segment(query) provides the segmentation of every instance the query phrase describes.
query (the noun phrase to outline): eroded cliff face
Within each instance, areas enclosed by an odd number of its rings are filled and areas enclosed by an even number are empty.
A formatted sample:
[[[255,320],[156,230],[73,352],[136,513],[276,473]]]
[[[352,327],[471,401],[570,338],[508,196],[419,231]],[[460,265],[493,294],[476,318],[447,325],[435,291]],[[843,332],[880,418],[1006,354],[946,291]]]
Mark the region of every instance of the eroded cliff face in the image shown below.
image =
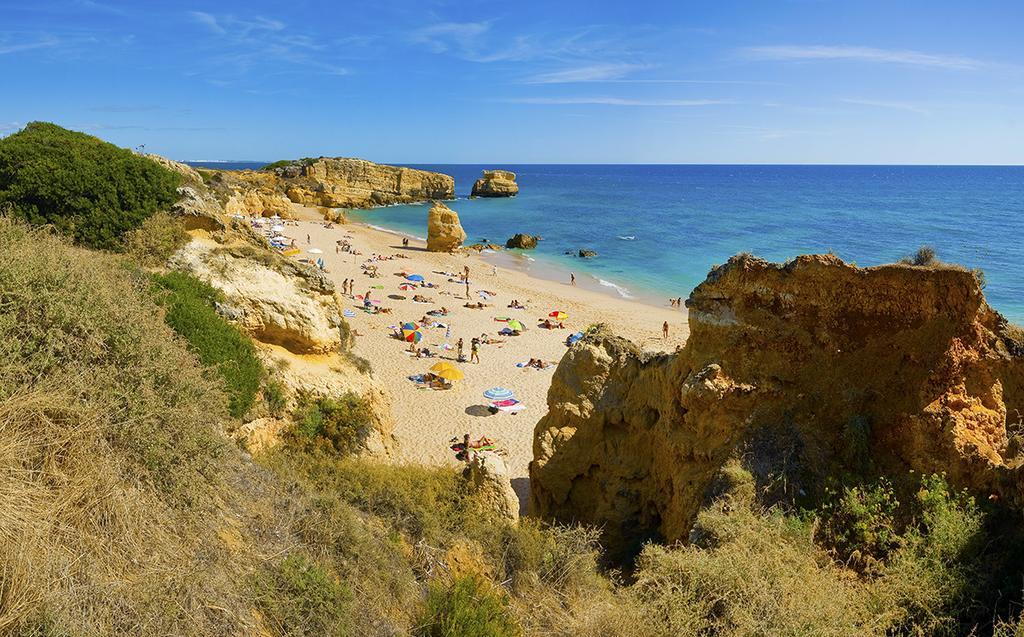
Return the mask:
[[[788,464],[795,489],[816,489],[823,478],[848,469],[904,476],[908,470],[945,472],[952,482],[978,493],[1020,503],[1023,484],[1014,445],[1008,442],[1007,419],[1016,424],[1024,397],[1020,341],[1001,316],[988,307],[974,274],[950,267],[927,268],[899,265],[860,269],[831,256],[803,256],[783,266],[742,255],[712,271],[687,299],[691,335],[685,348],[674,353],[648,357],[624,340],[599,332],[571,348],[556,371],[548,399],[550,412],[536,425],[531,480],[530,513],[548,518],[604,525],[605,541],[612,553],[627,554],[645,539],[685,540],[715,474],[730,457],[746,454],[754,464]]]
[[[309,206],[366,208],[376,206],[454,198],[454,179],[448,175],[408,168],[377,164],[366,160],[349,158],[322,158],[308,163],[289,165],[270,173],[276,177],[279,189],[293,202]]]
[[[461,247],[467,236],[461,225],[458,213],[440,202],[435,202],[428,212],[427,250],[434,252],[451,252]]]

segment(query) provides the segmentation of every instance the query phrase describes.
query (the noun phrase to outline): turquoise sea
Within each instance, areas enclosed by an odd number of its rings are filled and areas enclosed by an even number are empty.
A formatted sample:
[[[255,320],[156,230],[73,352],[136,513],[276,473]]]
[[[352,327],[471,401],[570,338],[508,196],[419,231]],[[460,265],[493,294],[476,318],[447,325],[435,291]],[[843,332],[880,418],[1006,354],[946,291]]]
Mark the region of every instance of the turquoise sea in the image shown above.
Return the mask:
[[[645,298],[685,297],[712,267],[745,250],[777,262],[803,253],[830,252],[863,266],[892,262],[924,245],[934,246],[940,259],[986,271],[988,301],[1011,320],[1024,323],[1024,167],[689,165],[416,165],[455,176],[457,200],[449,203],[459,214],[471,242],[486,240],[501,244],[516,231],[541,235],[544,239],[528,257],[590,277],[614,293]],[[360,221],[421,237],[426,235],[426,205],[407,205],[357,212],[354,216]],[[472,184],[484,168],[503,168],[517,172],[521,195],[508,199],[467,199]],[[598,257],[586,260],[564,254],[584,248],[597,251]]]

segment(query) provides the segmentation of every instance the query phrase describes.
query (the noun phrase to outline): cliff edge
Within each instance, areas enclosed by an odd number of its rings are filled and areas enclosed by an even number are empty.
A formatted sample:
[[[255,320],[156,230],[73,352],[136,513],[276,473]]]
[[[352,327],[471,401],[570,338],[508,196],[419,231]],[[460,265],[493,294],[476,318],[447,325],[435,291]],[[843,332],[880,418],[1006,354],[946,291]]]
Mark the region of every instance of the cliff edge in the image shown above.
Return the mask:
[[[761,474],[763,488],[806,494],[822,489],[824,479],[848,471],[900,476],[908,471],[945,472],[951,482],[983,496],[1019,504],[1023,490],[1016,441],[1006,431],[1024,407],[1024,370],[1020,332],[987,305],[975,274],[952,266],[922,267],[899,265],[858,268],[830,255],[802,256],[781,266],[743,254],[714,269],[687,299],[691,335],[683,350],[650,357],[625,340],[597,331],[569,350],[557,369],[548,395],[549,413],[537,423],[531,467],[530,513],[546,518],[601,525],[611,554],[629,555],[645,540],[684,541],[718,471],[728,459],[741,456]]]

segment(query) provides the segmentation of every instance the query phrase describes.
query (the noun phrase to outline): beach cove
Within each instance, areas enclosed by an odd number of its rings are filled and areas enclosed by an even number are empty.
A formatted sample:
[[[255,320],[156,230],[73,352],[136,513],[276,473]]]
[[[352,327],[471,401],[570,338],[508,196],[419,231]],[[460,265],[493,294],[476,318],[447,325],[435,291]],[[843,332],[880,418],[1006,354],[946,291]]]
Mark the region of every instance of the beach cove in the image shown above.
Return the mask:
[[[300,220],[285,231],[303,251],[319,248],[328,275],[341,291],[344,279],[355,279],[353,293],[360,297],[368,291],[391,313],[364,313],[361,300],[346,296],[346,319],[356,336],[353,352],[369,360],[374,373],[391,392],[398,447],[394,458],[401,463],[456,464],[448,440],[469,433],[473,439],[485,435],[495,440],[499,448],[507,451],[506,461],[522,501],[525,495],[527,467],[531,459],[534,427],[547,410],[547,393],[556,365],[541,369],[517,366],[533,358],[556,364],[567,349],[565,341],[570,334],[600,322],[649,351],[671,351],[683,344],[688,333],[685,309],[649,305],[585,287],[534,276],[520,269],[496,265],[477,253],[453,254],[426,252],[425,243],[412,238],[405,248],[400,235],[353,222],[326,229],[313,210],[296,207]],[[503,342],[480,345],[480,363],[458,364],[467,377],[448,390],[421,389],[407,377],[427,372],[436,362],[456,359],[455,350],[440,350],[446,341],[453,347],[462,337],[468,359],[471,339],[483,335]],[[408,344],[393,337],[393,327],[408,321],[419,322],[428,312],[443,307],[450,311],[447,317],[427,317],[447,327],[423,328],[424,337],[420,344],[439,354],[436,358],[417,358],[408,352]],[[483,391],[496,386],[511,388],[526,409],[516,414],[488,414]],[[398,286],[407,282],[399,273],[417,273],[438,287],[403,291]],[[568,313],[564,329],[543,329],[538,322],[556,309]],[[527,329],[519,336],[497,336],[506,323],[494,320],[498,317],[517,318]],[[470,267],[471,293],[467,301],[464,286],[437,272],[461,272]],[[369,278],[361,267],[375,255],[407,257],[373,261],[379,277]],[[463,307],[481,301],[481,290],[496,293],[482,310]],[[348,241],[357,254],[334,251],[337,241]],[[424,305],[411,300],[418,293],[434,300]],[[506,307],[516,299],[527,309],[523,310]],[[662,338],[662,325],[669,322],[669,339]]]

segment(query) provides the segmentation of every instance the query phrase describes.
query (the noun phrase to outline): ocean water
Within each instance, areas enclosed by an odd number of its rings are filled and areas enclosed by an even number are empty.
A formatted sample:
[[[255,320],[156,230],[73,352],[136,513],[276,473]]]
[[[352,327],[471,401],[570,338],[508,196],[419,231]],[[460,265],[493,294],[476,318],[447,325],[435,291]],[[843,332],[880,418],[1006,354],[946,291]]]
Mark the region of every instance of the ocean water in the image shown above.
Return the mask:
[[[832,252],[861,266],[891,262],[915,251],[921,245],[934,246],[940,259],[986,271],[988,301],[1011,320],[1024,323],[1024,167],[675,165],[416,165],[455,176],[457,200],[448,204],[457,211],[471,243],[485,239],[500,244],[517,232],[541,235],[544,239],[528,257],[605,282],[613,292],[643,298],[686,297],[713,266],[742,251],[778,262],[800,254]],[[396,206],[354,213],[357,220],[421,237],[426,235],[427,204]],[[505,168],[516,172],[521,195],[507,199],[467,199],[473,183],[484,168]],[[584,248],[597,251],[597,258],[584,259],[564,254]]]

